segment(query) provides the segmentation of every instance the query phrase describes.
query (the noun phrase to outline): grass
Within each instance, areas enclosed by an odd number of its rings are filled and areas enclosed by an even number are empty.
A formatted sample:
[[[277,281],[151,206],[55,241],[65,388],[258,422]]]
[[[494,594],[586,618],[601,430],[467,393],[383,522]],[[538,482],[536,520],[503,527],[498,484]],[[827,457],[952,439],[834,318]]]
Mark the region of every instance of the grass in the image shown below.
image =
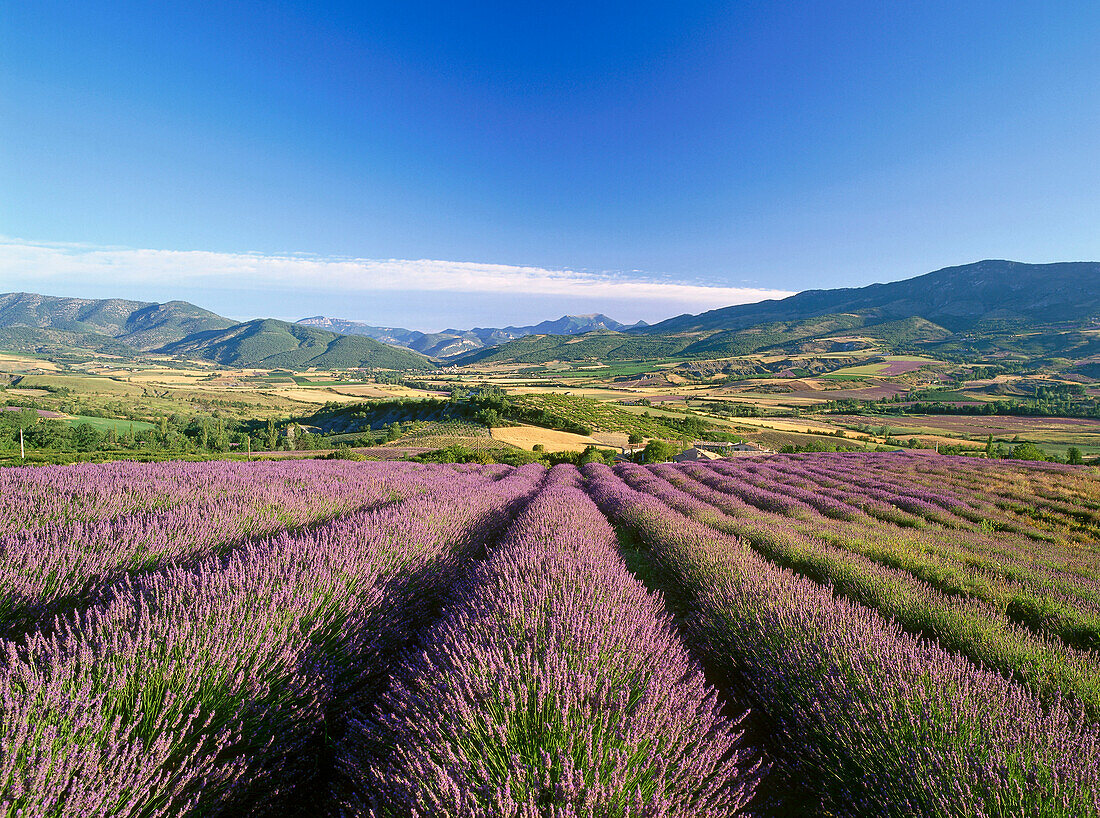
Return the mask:
[[[566,379],[593,378],[615,378],[655,373],[665,365],[681,363],[686,359],[674,359],[660,359],[636,363],[629,363],[615,364],[597,369],[585,370],[573,370],[557,372],[546,371],[547,376]]]
[[[124,434],[129,431],[137,432],[156,429],[153,423],[137,420],[129,420],[78,415],[63,419],[74,425],[81,423],[86,423],[101,432],[107,432],[113,429],[120,434]]]
[[[633,407],[610,404],[591,398],[552,394],[528,394],[511,396],[514,404],[544,411],[548,416],[582,426],[593,432],[617,432],[636,433],[646,437],[680,439],[684,433],[679,424],[688,420],[688,416],[649,407]],[[708,427],[716,425],[708,419],[691,417],[692,420],[698,420]],[[530,418],[531,422],[558,428],[552,423],[544,423]]]

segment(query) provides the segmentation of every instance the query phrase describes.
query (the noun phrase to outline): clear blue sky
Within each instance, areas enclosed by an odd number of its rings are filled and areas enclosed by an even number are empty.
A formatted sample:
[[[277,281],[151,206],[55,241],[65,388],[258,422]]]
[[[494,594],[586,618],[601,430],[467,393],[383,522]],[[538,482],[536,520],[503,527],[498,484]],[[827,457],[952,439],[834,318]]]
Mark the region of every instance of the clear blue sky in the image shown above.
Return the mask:
[[[103,272],[136,263],[133,258],[83,267],[72,248],[59,261],[21,246],[0,273],[0,290],[34,288],[64,294],[190,299],[232,315],[322,313],[427,327],[541,320],[567,310],[604,311],[624,320],[651,319],[733,298],[727,291],[640,295],[628,289],[643,281],[785,290],[862,285],[989,257],[1036,261],[1100,259],[1100,2],[580,3],[65,2],[9,0],[0,7],[0,235],[14,242],[233,254],[217,275],[171,271],[188,256],[170,256],[148,277]],[[355,270],[330,278],[323,263],[330,258],[439,260],[575,271],[584,285],[616,273],[619,291],[596,286],[575,295],[520,278],[517,285],[441,283],[445,270],[421,286],[416,268],[403,269],[410,286],[350,286]],[[265,288],[260,271],[237,279],[241,253],[312,259],[314,277],[292,287],[292,271]]]

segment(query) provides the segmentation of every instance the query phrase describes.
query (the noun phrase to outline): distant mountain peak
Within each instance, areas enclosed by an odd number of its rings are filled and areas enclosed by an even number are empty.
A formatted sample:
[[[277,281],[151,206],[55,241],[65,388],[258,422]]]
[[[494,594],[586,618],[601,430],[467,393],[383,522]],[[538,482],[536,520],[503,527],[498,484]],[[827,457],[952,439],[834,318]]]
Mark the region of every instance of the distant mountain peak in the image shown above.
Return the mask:
[[[531,326],[477,327],[466,330],[449,328],[437,333],[427,333],[401,328],[376,326],[352,320],[319,316],[301,319],[297,324],[316,327],[347,334],[367,336],[391,345],[407,348],[435,358],[444,358],[492,347],[531,335],[573,335],[600,330],[622,331],[632,328],[616,321],[601,313],[582,315],[566,315]]]

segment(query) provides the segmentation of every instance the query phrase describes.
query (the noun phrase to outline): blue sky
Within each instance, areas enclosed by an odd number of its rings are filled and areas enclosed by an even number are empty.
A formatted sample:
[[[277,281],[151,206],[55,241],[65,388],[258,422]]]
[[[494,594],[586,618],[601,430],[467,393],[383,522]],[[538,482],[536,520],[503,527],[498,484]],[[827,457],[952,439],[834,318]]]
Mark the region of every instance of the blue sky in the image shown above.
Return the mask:
[[[565,312],[606,312],[621,320],[650,319],[809,288],[860,285],[989,257],[1034,261],[1100,260],[1100,4],[1092,2],[588,3],[68,2],[8,0],[0,15],[0,290],[29,289],[67,295],[185,298],[231,316],[326,314],[422,328],[535,322]]]

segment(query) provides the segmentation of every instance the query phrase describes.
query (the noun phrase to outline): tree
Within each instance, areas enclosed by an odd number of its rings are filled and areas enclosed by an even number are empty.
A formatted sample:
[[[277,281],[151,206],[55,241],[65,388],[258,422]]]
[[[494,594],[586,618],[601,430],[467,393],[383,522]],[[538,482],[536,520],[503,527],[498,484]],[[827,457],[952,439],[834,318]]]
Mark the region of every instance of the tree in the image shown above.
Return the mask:
[[[80,423],[73,426],[72,431],[72,437],[74,445],[78,450],[87,452],[99,449],[103,441],[103,435],[91,425],[87,423]]]
[[[267,450],[274,450],[278,442],[278,432],[273,419],[269,418],[266,423],[265,433],[263,442],[264,446]]]
[[[229,437],[222,418],[219,417],[215,423],[213,433],[209,442],[209,446],[211,450],[221,452],[228,450],[229,446]]]
[[[645,463],[653,463],[666,462],[682,450],[674,444],[667,441],[659,440],[651,440],[646,446],[643,453]]]
[[[987,457],[991,456],[993,452],[993,438],[992,434],[988,434],[985,446],[985,453]]]
[[[640,433],[636,432],[630,432],[628,439],[628,445],[637,445],[642,443],[644,438]]]
[[[1070,465],[1083,465],[1084,462],[1082,454],[1079,448],[1072,446],[1067,449],[1066,462]]]
[[[478,418],[483,424],[489,428],[496,428],[501,426],[501,418],[499,413],[494,408],[487,408],[478,413]]]
[[[26,442],[29,447],[37,448],[59,450],[66,448],[72,442],[72,435],[71,426],[62,420],[52,419],[45,419],[26,431]]]
[[[577,458],[576,465],[580,466],[595,462],[609,465],[613,462],[614,454],[614,450],[602,449],[590,444]]]
[[[1046,455],[1036,444],[1029,442],[1024,442],[1012,448],[1010,456],[1012,459],[1038,461],[1044,461],[1048,459]]]

